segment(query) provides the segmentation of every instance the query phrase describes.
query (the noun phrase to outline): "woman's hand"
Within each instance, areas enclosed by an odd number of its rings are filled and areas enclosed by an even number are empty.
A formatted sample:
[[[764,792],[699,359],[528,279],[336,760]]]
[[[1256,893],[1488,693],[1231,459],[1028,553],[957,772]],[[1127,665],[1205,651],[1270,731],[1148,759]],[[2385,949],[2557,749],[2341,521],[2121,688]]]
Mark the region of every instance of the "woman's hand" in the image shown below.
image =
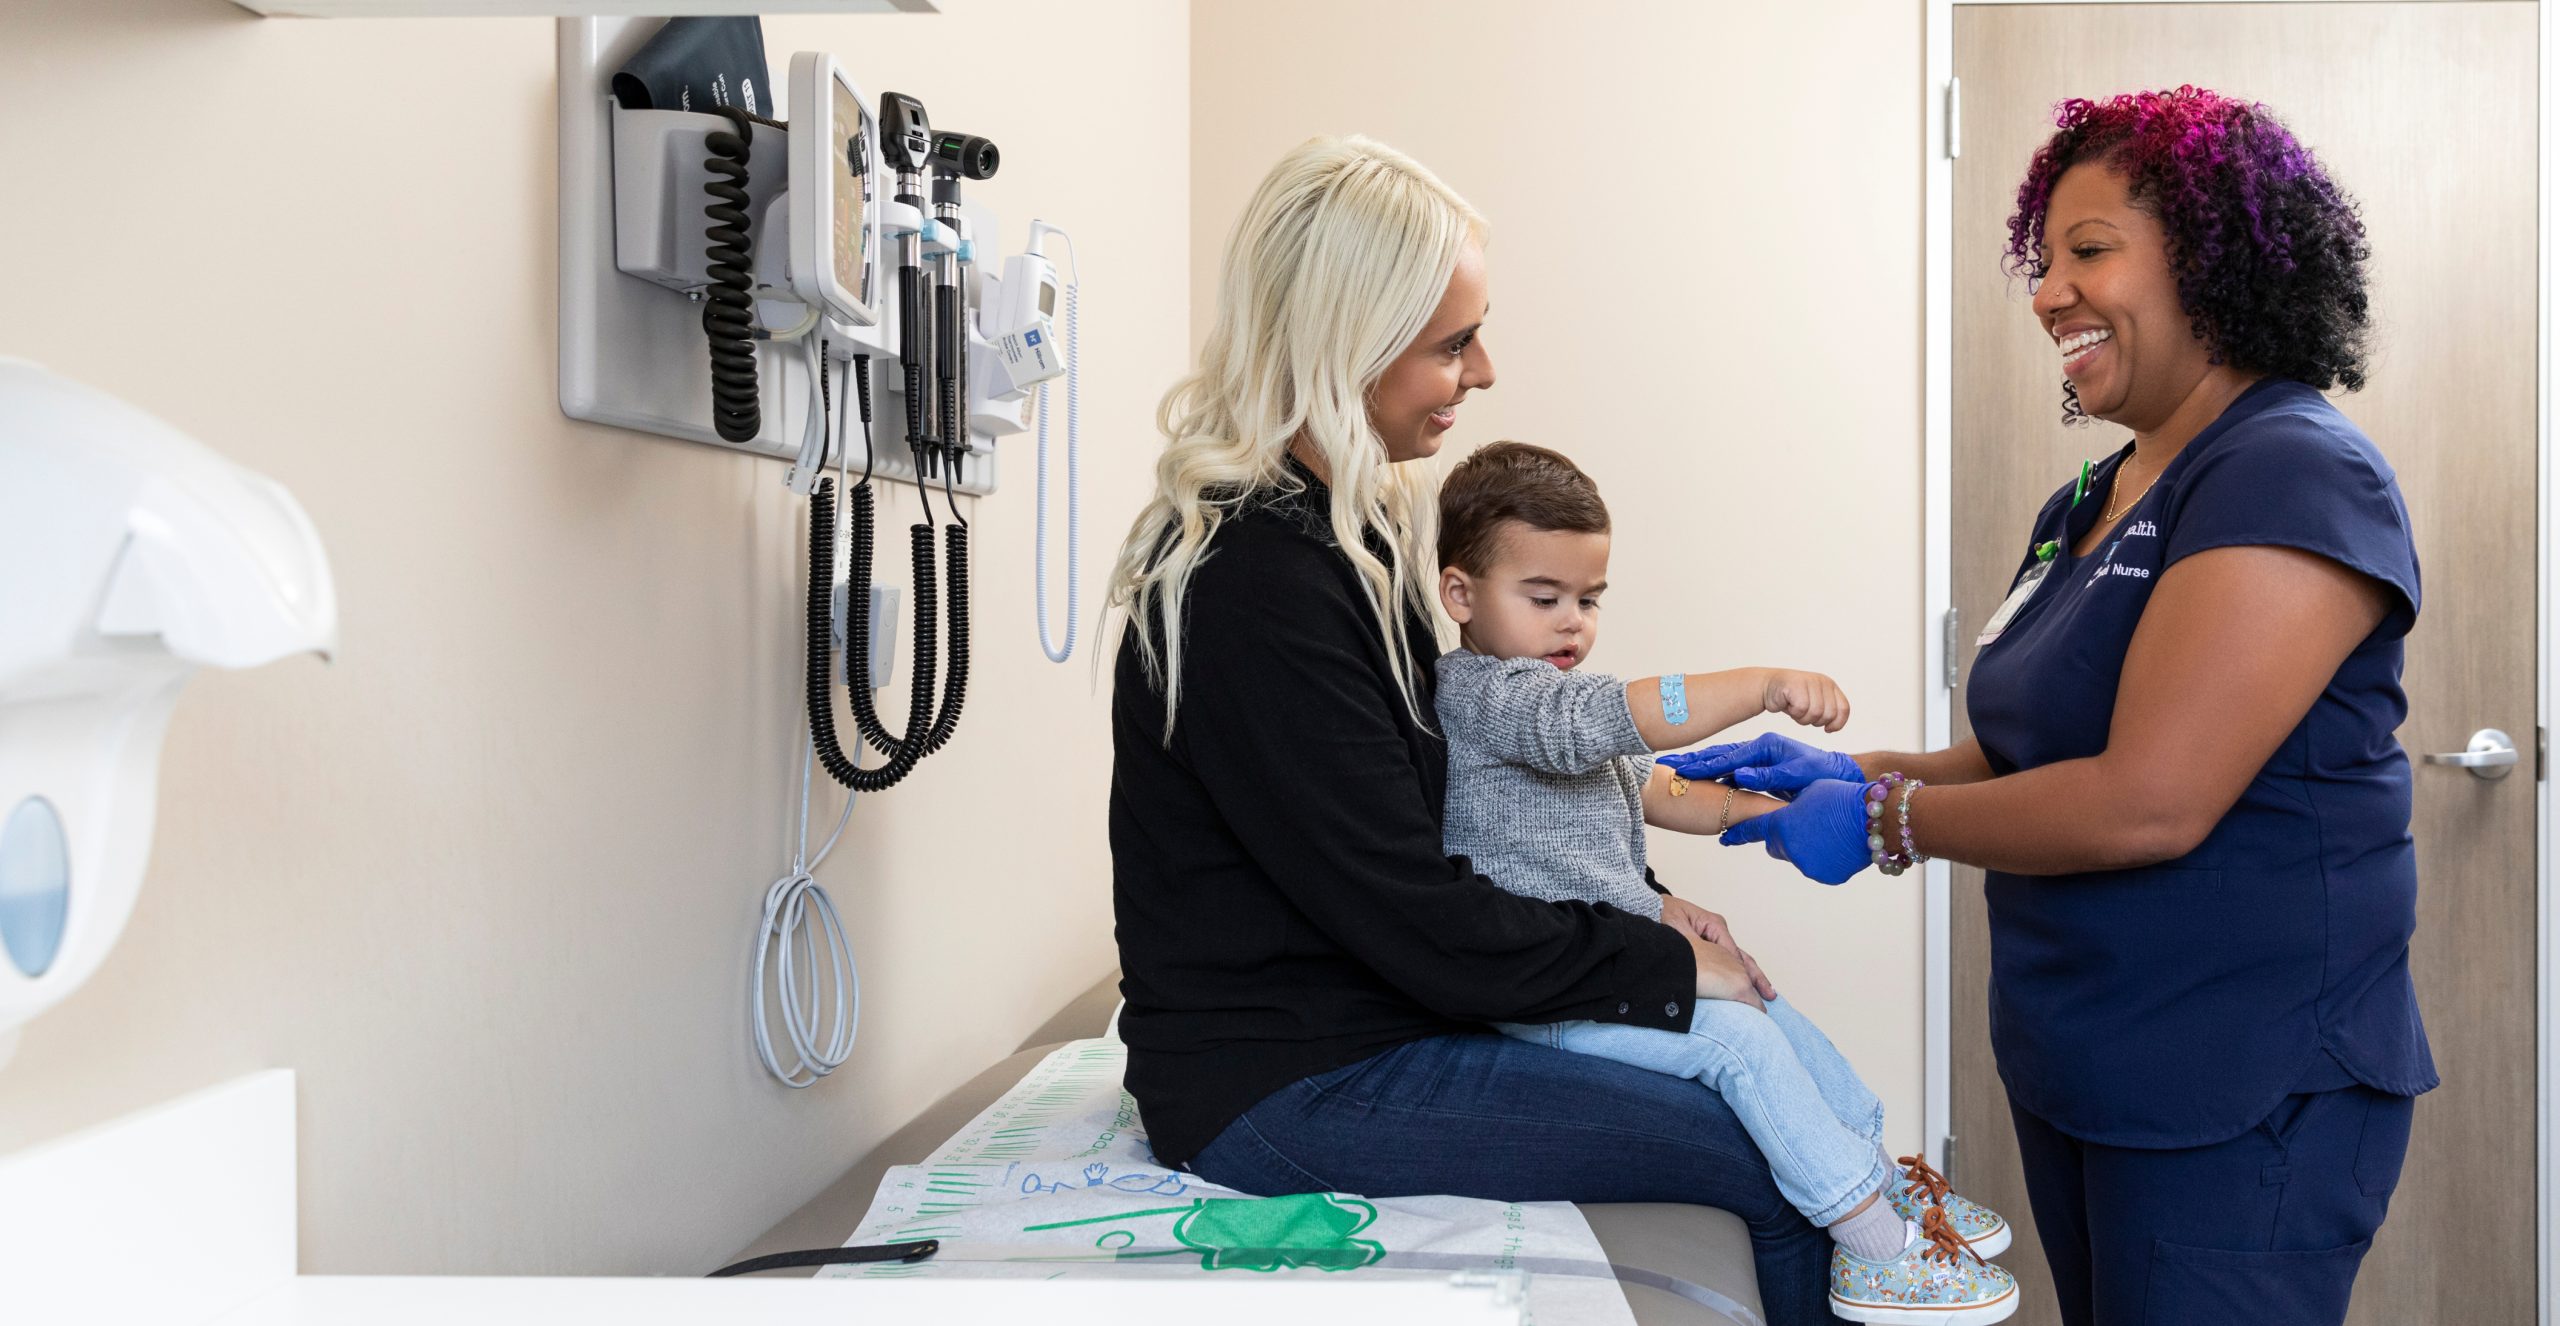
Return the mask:
[[[1824,778],[1807,784],[1787,806],[1736,825],[1719,838],[1727,846],[1763,841],[1770,855],[1793,864],[1807,877],[1826,884],[1841,884],[1873,862],[1869,837],[1873,823],[1866,813],[1866,783]]]
[[[1762,696],[1762,712],[1782,714],[1798,723],[1836,733],[1845,725],[1850,715],[1850,705],[1844,691],[1832,678],[1818,673],[1768,668]]]
[[[1755,959],[1735,942],[1725,917],[1673,895],[1665,894],[1661,921],[1691,936],[1724,949],[1741,962],[1762,999],[1777,998],[1777,992]]]
[[[1690,934],[1689,939],[1696,965],[1696,997],[1703,999],[1719,999],[1742,1003],[1765,1010],[1765,1003],[1756,986],[1751,970],[1727,948]]]
[[[1850,755],[1811,746],[1770,732],[1740,743],[1728,743],[1659,757],[1657,762],[1671,768],[1679,777],[1692,782],[1712,781],[1730,775],[1736,787],[1785,798],[1819,780],[1866,781],[1866,774]]]

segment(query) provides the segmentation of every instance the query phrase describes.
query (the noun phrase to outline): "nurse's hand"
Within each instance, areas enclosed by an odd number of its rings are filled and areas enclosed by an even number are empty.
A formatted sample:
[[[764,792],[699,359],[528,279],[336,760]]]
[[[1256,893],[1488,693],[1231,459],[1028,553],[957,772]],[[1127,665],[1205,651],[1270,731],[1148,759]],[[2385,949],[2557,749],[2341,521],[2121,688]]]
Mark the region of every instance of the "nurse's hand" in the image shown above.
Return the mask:
[[[1764,842],[1770,855],[1794,864],[1806,877],[1831,885],[1843,883],[1872,863],[1866,807],[1866,783],[1826,778],[1806,785],[1790,804],[1734,826],[1719,838],[1727,846]]]
[[[1669,767],[1680,777],[1691,782],[1713,781],[1730,775],[1737,787],[1786,799],[1808,785],[1824,779],[1866,782],[1866,774],[1848,754],[1821,749],[1771,732],[1742,742],[1721,744],[1659,757],[1657,762]]]

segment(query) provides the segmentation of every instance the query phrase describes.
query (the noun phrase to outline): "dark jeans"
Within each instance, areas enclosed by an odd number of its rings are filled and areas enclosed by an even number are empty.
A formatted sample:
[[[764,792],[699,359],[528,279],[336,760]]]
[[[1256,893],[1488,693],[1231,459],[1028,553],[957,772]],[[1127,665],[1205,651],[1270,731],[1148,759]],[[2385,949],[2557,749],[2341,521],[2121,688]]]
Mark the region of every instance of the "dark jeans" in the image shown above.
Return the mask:
[[[2344,1320],[2354,1279],[2399,1179],[2411,1124],[2413,1100],[2360,1087],[2290,1096],[2253,1129],[2225,1143],[2173,1151],[2111,1147],[2074,1138],[2012,1103],[2032,1211],[2054,1277],[2057,1308],[2067,1326],[2142,1326],[2146,1323],[2246,1323],[2250,1326],[2331,1326]]]
[[[1696,1082],[1483,1033],[1421,1040],[1278,1090],[1229,1126],[1191,1162],[1193,1171],[1210,1181],[1258,1195],[1335,1191],[1373,1197],[1444,1194],[1508,1201],[1677,1202],[1721,1208],[1740,1216],[1750,1228],[1761,1299],[1769,1326],[1833,1323],[1827,1304],[1832,1241],[1782,1196],[1763,1157],[1721,1098]]]

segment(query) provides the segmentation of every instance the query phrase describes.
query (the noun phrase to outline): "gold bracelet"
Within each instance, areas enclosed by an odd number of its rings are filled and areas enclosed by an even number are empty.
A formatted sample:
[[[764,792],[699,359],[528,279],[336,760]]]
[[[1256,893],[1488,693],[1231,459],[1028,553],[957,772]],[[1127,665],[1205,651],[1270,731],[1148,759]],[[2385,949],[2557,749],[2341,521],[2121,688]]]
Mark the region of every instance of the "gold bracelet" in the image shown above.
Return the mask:
[[[1733,785],[1727,783],[1717,832],[1719,836],[1730,828],[1730,817],[1735,789]]]

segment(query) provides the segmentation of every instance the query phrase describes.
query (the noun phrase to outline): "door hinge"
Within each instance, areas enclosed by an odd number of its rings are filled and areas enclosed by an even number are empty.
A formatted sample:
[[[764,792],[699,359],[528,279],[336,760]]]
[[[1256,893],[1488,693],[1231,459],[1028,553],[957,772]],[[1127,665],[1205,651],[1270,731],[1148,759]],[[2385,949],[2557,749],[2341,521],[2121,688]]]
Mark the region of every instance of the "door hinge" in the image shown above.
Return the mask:
[[[1956,1139],[1950,1134],[1942,1139],[1938,1168],[1942,1174],[1948,1177],[1951,1184],[1956,1170]]]
[[[1959,78],[1950,77],[1944,93],[1945,155],[1950,161],[1960,157],[1961,147],[1961,83]]]
[[[2537,725],[2535,744],[2534,765],[2536,782],[2545,781],[2547,764],[2547,729]]]
[[[1958,688],[1960,681],[1959,627],[1960,621],[1959,610],[1951,606],[1945,613],[1942,622],[1943,686],[1950,691]]]

